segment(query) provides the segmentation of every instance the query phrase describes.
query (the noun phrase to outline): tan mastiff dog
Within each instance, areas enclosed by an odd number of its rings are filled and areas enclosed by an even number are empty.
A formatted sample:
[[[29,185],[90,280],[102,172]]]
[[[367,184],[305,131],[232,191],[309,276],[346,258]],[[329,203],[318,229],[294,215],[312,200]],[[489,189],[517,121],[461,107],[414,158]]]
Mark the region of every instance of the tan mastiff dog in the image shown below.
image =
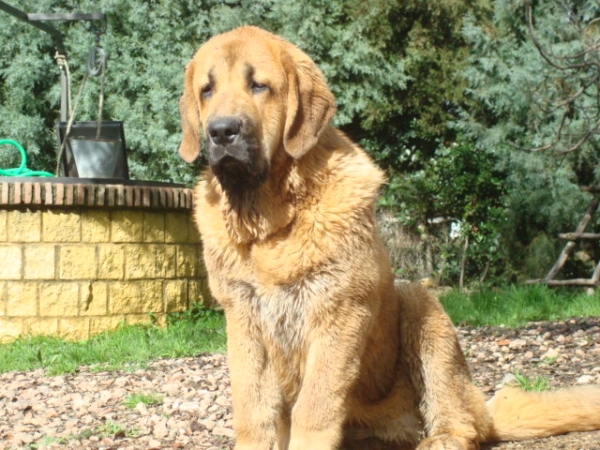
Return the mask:
[[[212,293],[225,310],[237,450],[430,449],[462,450],[478,448],[480,442],[519,439],[600,428],[600,387],[592,386],[539,394],[504,388],[487,405],[482,394],[471,383],[469,371],[451,323],[438,301],[419,285],[395,287],[389,260],[377,231],[374,204],[384,176],[364,151],[328,123],[335,113],[335,101],[319,69],[305,53],[283,39],[255,27],[242,27],[210,39],[200,48],[186,69],[184,93],[180,104],[183,132],[180,154],[188,163],[197,157],[204,140],[209,165],[195,191],[195,220],[202,236],[204,256]]]

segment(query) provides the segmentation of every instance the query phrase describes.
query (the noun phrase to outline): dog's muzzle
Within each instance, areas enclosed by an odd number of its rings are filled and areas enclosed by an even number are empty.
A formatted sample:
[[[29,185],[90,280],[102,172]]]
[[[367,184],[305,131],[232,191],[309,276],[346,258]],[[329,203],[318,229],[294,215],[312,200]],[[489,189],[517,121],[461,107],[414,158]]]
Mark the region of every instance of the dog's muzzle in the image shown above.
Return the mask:
[[[207,139],[208,161],[213,172],[225,190],[256,189],[265,179],[268,166],[262,155],[255,135],[251,127],[244,121],[236,117],[221,117],[210,120],[207,126]]]

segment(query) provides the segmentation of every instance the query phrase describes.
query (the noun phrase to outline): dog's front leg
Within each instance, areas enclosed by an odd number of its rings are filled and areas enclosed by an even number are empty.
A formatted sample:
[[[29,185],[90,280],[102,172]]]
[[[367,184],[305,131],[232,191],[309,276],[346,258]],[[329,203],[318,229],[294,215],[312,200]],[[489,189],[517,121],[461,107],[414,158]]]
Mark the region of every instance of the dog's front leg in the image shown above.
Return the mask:
[[[271,450],[276,449],[281,399],[273,371],[268,363],[265,350],[260,341],[253,333],[252,327],[244,313],[239,311],[226,311],[228,344],[228,353],[234,416],[233,421],[236,438],[235,450]],[[284,444],[279,443],[279,450],[285,450]]]
[[[330,316],[331,322],[312,329],[309,339],[310,343],[306,357],[305,371],[299,395],[292,409],[291,422],[291,438],[289,450],[333,450],[338,448],[342,437],[342,428],[347,415],[346,404],[348,393],[358,375],[365,330],[368,319],[368,313],[361,313],[358,307],[353,311]]]

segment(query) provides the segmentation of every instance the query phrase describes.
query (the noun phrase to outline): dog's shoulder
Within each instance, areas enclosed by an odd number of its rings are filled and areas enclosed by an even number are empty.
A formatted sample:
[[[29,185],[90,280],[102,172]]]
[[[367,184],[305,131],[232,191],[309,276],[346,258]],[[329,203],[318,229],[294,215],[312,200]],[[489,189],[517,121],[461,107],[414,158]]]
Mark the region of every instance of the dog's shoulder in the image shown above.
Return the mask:
[[[269,282],[281,282],[300,278],[304,275],[325,270],[336,270],[337,265],[344,266],[369,264],[376,259],[380,249],[377,240],[375,213],[375,203],[379,189],[385,178],[382,171],[376,166],[365,152],[336,130],[331,129],[316,147],[300,161],[290,175],[300,186],[293,189],[300,193],[295,202],[295,218],[286,229],[266,240],[255,244],[253,251],[257,271]]]
[[[307,167],[305,178],[310,179],[315,179],[320,186],[311,190],[315,196],[314,205],[327,219],[332,220],[343,218],[348,221],[354,218],[364,220],[356,214],[363,214],[365,210],[374,206],[382,184],[386,181],[384,173],[364,150],[353,142],[339,130],[331,128],[323,135],[318,147],[309,154],[306,163]]]

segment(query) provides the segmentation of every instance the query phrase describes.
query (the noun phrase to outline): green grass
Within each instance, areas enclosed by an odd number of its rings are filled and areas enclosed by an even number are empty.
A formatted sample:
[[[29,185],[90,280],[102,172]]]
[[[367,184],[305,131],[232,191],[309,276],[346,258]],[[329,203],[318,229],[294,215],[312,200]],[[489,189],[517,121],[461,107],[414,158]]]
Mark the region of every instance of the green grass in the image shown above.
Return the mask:
[[[224,352],[226,342],[224,328],[224,318],[222,313],[197,308],[193,308],[188,312],[170,316],[165,328],[154,325],[123,326],[114,331],[102,333],[89,340],[80,342],[69,342],[57,338],[40,336],[25,336],[7,344],[0,344],[0,373],[11,371],[25,371],[44,367],[49,375],[74,372],[79,366],[91,366],[95,370],[134,369],[146,366],[149,361],[160,358],[172,358],[192,356],[207,352],[214,353]]]
[[[84,430],[85,434],[91,436],[96,435],[100,437],[134,437],[140,434],[137,428],[126,429],[120,424],[109,419],[105,423],[90,430]]]
[[[514,374],[517,385],[522,389],[526,391],[530,391],[541,392],[549,390],[549,383],[548,378],[537,376],[533,379],[524,375],[519,372],[517,372]]]
[[[81,342],[68,342],[57,338],[25,336],[9,344],[0,344],[0,373],[12,371],[26,371],[43,367],[49,375],[75,372],[79,366],[91,366],[92,370],[136,369],[145,366],[154,359],[193,356],[203,353],[221,353],[225,351],[226,340],[223,314],[196,307],[184,313],[170,315],[166,329],[155,325],[123,326],[114,331],[103,333],[89,340]],[[576,291],[556,290],[537,285],[495,289],[482,289],[470,292],[450,291],[442,296],[441,301],[455,324],[462,325],[482,326],[486,325],[514,327],[521,326],[531,321],[554,320],[571,317],[590,316],[600,316],[600,294],[590,295]]]
[[[79,434],[59,438],[52,436],[44,436],[36,443],[30,444],[27,448],[32,450],[36,450],[46,448],[51,445],[57,445],[61,446],[68,445],[69,442],[81,439],[89,439],[93,436],[100,438],[110,437],[113,438],[136,437],[140,434],[140,430],[136,427],[132,428],[126,428],[117,422],[108,419],[106,422],[96,427],[83,429]]]
[[[148,393],[138,392],[127,396],[123,402],[124,405],[130,409],[134,409],[139,403],[141,403],[147,406],[159,405],[162,404],[164,398],[161,394],[155,393]]]
[[[441,300],[443,305],[455,324],[464,325],[482,326],[486,325],[514,327],[522,326],[531,321],[554,320],[571,317],[594,316],[600,316],[600,294],[589,295],[584,292],[572,290],[560,290],[552,289],[542,285],[531,285],[529,286],[514,286],[503,289],[482,289],[467,293],[455,290],[442,295]]]

